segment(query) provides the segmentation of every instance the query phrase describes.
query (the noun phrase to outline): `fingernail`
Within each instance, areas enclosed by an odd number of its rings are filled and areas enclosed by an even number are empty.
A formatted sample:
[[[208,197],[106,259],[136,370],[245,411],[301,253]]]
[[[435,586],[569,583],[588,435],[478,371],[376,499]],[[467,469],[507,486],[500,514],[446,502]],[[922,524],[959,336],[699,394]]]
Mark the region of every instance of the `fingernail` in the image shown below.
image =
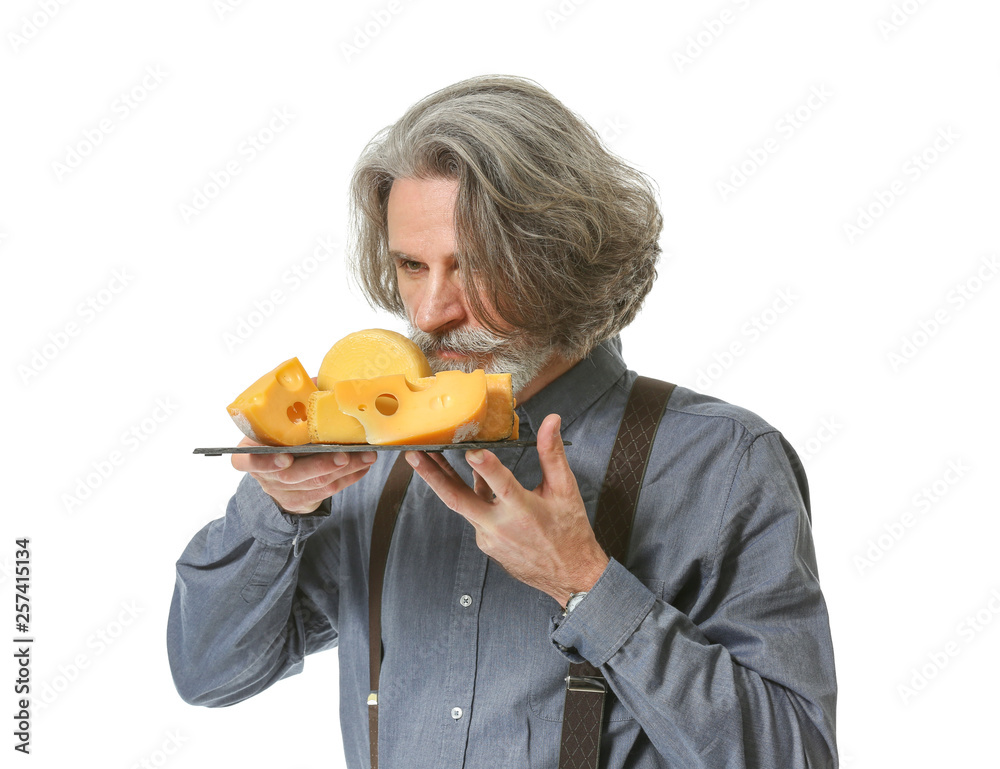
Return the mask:
[[[466,454],[467,461],[474,464],[481,464],[484,460],[484,452],[480,449],[469,451]]]
[[[361,457],[362,462],[369,464],[374,463],[377,458],[377,453],[368,451],[370,452],[364,452]]]
[[[334,461],[335,465],[339,466],[343,466],[348,463],[349,459],[345,453],[336,453],[334,456]]]
[[[418,455],[414,452],[405,452],[405,458],[408,464],[415,468],[418,466],[419,460]]]
[[[285,454],[276,454],[274,460],[275,466],[280,469],[288,468],[292,463],[292,459],[289,455]]]

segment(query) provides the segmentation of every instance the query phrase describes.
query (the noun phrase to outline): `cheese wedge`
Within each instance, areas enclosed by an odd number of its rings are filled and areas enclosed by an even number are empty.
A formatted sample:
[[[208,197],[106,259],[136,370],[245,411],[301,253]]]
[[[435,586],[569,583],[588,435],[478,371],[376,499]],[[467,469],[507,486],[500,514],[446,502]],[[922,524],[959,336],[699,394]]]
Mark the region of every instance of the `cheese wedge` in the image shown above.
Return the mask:
[[[318,390],[310,395],[307,405],[307,419],[309,439],[310,443],[333,444],[363,444],[367,442],[364,426],[355,418],[343,413],[340,409],[333,391],[324,391]]]
[[[412,340],[398,333],[383,329],[369,329],[349,334],[334,344],[323,359],[318,374],[317,382],[319,390],[332,390],[336,382],[358,379],[369,379],[392,374],[402,374],[412,382],[419,378],[431,376],[432,372],[424,354]]]
[[[487,386],[485,373],[482,369],[469,373],[448,370],[412,383],[402,374],[337,382],[332,388],[341,411],[357,419],[364,427],[368,444],[437,444],[456,443],[476,439],[487,412]]]
[[[227,408],[235,423],[246,436],[261,444],[277,446],[301,445],[310,442],[307,419],[307,404],[311,393],[316,392],[316,387],[297,358],[292,358],[262,377],[236,398]]]

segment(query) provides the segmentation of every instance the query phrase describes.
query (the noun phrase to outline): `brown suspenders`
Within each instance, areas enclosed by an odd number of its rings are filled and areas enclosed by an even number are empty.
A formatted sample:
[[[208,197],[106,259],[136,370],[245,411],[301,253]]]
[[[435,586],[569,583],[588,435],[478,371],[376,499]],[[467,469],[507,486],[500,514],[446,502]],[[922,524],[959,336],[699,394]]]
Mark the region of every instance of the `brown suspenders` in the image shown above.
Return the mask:
[[[369,599],[370,693],[368,699],[370,758],[371,769],[378,769],[378,692],[382,652],[381,635],[381,603],[384,574],[391,538],[399,509],[413,470],[404,458],[405,452],[400,452],[389,474],[379,501],[373,524],[369,563]]]
[[[673,384],[639,376],[632,388],[616,438],[596,509],[594,527],[597,540],[608,556],[626,565],[632,525],[644,474],[660,420],[674,388]],[[600,752],[601,724],[607,685],[601,672],[587,662],[569,664],[559,764],[559,769],[597,769]]]
[[[594,525],[596,538],[609,557],[625,564],[634,514],[653,440],[674,385],[640,375],[632,388],[617,435],[597,506]],[[395,520],[412,473],[401,452],[391,470],[378,504],[373,525],[369,565],[369,593],[370,691],[368,699],[371,768],[378,768],[378,692],[381,661],[381,598],[385,567]],[[600,752],[601,725],[607,685],[600,671],[587,662],[569,665],[559,765],[559,769],[597,769]]]

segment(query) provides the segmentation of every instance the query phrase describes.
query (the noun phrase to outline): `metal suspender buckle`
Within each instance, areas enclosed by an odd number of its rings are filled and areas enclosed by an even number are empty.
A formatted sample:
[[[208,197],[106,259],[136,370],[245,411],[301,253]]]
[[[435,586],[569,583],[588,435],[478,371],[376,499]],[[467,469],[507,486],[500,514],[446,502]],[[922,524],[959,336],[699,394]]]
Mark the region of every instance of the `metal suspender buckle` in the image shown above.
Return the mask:
[[[367,705],[370,707],[377,707],[378,701],[378,695],[377,691],[371,691],[367,699]]]
[[[574,676],[570,675],[565,678],[567,691],[576,691],[603,694],[607,692],[607,687],[605,679],[599,676]]]

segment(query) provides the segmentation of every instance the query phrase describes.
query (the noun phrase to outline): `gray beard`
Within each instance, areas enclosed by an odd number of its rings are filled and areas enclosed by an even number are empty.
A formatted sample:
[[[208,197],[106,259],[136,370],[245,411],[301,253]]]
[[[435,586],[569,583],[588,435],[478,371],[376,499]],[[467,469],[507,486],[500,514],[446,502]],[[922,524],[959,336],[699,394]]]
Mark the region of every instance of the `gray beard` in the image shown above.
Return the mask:
[[[552,347],[533,345],[529,342],[507,340],[496,336],[484,329],[457,329],[437,335],[424,332],[408,324],[408,336],[424,353],[433,372],[456,370],[468,373],[481,368],[488,374],[511,373],[512,389],[516,397],[542,370],[552,357],[554,351]],[[469,357],[464,360],[440,359],[436,353],[442,350],[452,350]]]

